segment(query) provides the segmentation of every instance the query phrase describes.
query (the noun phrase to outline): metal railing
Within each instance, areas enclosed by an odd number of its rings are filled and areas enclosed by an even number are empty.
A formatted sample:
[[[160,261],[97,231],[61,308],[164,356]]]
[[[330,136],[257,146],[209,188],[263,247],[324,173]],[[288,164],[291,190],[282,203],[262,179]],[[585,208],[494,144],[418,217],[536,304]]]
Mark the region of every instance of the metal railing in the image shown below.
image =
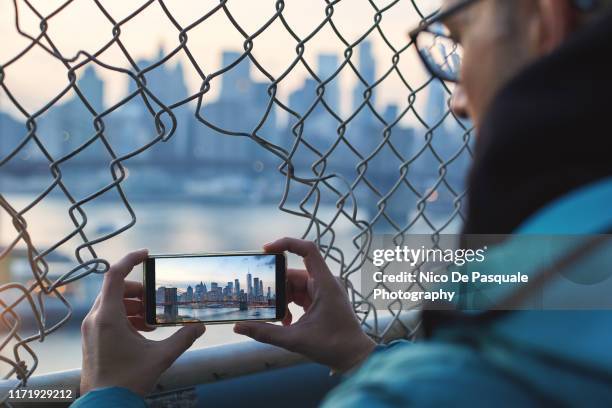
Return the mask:
[[[434,237],[463,219],[464,186],[461,173],[470,157],[470,129],[448,110],[447,100],[450,90],[443,84],[424,75],[411,76],[405,64],[416,72],[421,69],[416,58],[412,59],[414,46],[402,32],[403,43],[392,39],[384,23],[395,13],[406,13],[405,20],[417,23],[427,17],[421,9],[427,1],[397,0],[384,3],[372,0],[362,1],[371,14],[371,23],[361,28],[358,36],[345,36],[335,14],[348,0],[327,0],[316,4],[323,18],[305,34],[299,34],[284,14],[288,1],[278,0],[259,5],[269,16],[256,30],[247,30],[231,12],[232,0],[222,0],[185,25],[174,16],[168,0],[148,0],[120,20],[99,0],[92,3],[113,36],[95,50],[66,55],[54,41],[52,28],[57,17],[81,3],[68,0],[52,11],[43,14],[33,0],[15,0],[2,4],[14,17],[13,33],[26,45],[8,59],[0,60],[0,96],[23,121],[20,134],[0,134],[0,171],[15,171],[20,155],[36,153],[53,179],[29,204],[19,207],[0,192],[3,218],[11,220],[14,236],[2,242],[0,260],[8,258],[23,246],[31,275],[29,283],[12,282],[0,285],[1,326],[0,350],[11,349],[0,356],[6,379],[17,379],[23,385],[36,370],[38,357],[30,345],[49,336],[71,318],[72,308],[62,289],[71,282],[108,271],[109,263],[97,255],[96,246],[126,231],[136,223],[137,216],[122,185],[128,176],[127,165],[158,144],[183,136],[177,130],[185,116],[176,113],[190,104],[196,104],[192,115],[202,131],[211,132],[214,138],[245,138],[272,154],[284,179],[278,209],[309,221],[303,237],[315,240],[331,266],[346,282],[356,311],[374,338],[381,341],[406,310],[388,310],[393,318],[383,324],[369,301],[372,293],[361,293],[353,284],[375,232],[393,233],[399,241],[406,234],[423,227]],[[250,101],[260,109],[249,130],[235,128],[226,120],[221,126],[207,106],[216,81],[236,74],[246,62],[265,82],[265,95]],[[69,83],[36,110],[28,110],[15,91],[12,80],[26,74],[11,69],[33,51],[42,52],[63,66]],[[137,64],[123,40],[132,20],[156,6],[179,38],[171,51],[144,66]],[[191,46],[201,28],[220,15],[242,39],[243,51],[212,72],[195,56]],[[62,151],[51,146],[49,137],[40,135],[41,121],[70,94],[80,107],[80,119],[90,127],[88,135]],[[70,204],[67,217],[74,227],[68,235],[55,237],[54,244],[42,249],[27,222],[28,212],[45,204],[48,197],[59,192]],[[92,160],[88,150],[95,144],[101,146],[112,181],[81,197],[66,182],[65,165],[82,160]],[[138,104],[146,113],[152,136],[130,149],[119,151],[109,134],[109,124],[114,114],[129,104]],[[177,100],[169,100],[150,84],[150,78],[179,54],[199,78],[199,90]],[[130,83],[130,92],[107,108],[98,106],[79,78],[88,67],[122,76]],[[121,226],[95,237],[87,233],[88,215],[87,206],[110,192],[116,193],[130,220]],[[274,23],[290,37],[296,48],[278,51],[291,55],[290,62],[276,75],[256,54],[259,40]],[[326,69],[316,69],[305,53],[323,32],[335,37],[340,59],[331,59]],[[75,266],[54,279],[49,274],[49,259],[66,241],[80,240],[74,252]],[[288,76],[299,70],[306,72],[312,91],[293,104],[280,95]],[[344,73],[355,77],[353,106],[341,112],[336,85]],[[403,104],[382,112],[376,97],[391,80]],[[45,304],[52,297],[61,300],[64,310],[62,319],[51,323],[46,317]],[[277,113],[288,117],[286,130],[273,135],[269,124]],[[344,223],[352,227],[352,242],[338,242],[335,227]],[[113,46],[127,62],[123,65],[109,63],[102,55]],[[35,320],[34,332],[25,335],[21,325],[24,318]],[[36,22],[38,32],[21,26],[24,13]],[[372,57],[372,40],[388,56],[384,59]],[[404,327],[408,338],[418,329],[418,321]],[[332,214],[320,211],[323,203],[332,202],[334,209]],[[204,144],[204,160],[212,160],[208,147]],[[385,66],[376,70],[372,65],[374,60]]]
[[[163,374],[155,386],[152,395],[181,391],[191,387],[271,370],[292,366],[310,362],[304,357],[277,347],[248,340],[248,341],[201,349],[189,350],[184,354],[167,370]],[[27,389],[57,389],[74,390],[77,396],[80,384],[80,369],[69,370],[34,376],[28,381]],[[413,327],[417,322],[418,316],[417,312],[403,313],[402,318],[394,319],[388,316],[380,320],[389,327],[383,340],[385,343],[408,336],[412,334],[405,327]],[[0,388],[4,389],[18,384],[18,380],[0,381]]]

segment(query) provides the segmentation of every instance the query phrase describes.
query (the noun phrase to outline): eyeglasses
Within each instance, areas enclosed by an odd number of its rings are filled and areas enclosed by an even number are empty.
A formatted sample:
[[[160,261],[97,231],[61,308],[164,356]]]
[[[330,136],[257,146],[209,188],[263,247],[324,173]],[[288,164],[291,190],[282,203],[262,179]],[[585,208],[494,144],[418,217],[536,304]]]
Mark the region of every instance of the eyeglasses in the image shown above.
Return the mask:
[[[456,83],[459,82],[461,69],[461,62],[463,55],[463,49],[461,45],[450,37],[450,33],[443,23],[443,21],[468,7],[480,0],[465,0],[457,3],[446,10],[435,15],[434,18],[422,22],[419,26],[408,34],[415,45],[419,55],[431,75],[443,81]]]
[[[461,66],[463,51],[461,44],[451,38],[450,33],[442,22],[480,0],[463,0],[456,3],[444,11],[435,14],[433,18],[425,20],[415,29],[409,33],[409,37],[415,45],[419,55],[431,75],[443,81],[456,83],[460,81]],[[572,0],[572,4],[579,12],[591,12],[601,7],[602,0]]]

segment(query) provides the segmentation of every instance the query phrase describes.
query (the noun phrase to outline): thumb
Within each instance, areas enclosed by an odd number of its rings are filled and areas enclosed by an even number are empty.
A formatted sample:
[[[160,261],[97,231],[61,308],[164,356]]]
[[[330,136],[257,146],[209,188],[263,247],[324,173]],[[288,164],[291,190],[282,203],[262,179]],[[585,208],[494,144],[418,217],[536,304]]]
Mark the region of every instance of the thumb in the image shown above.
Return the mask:
[[[244,335],[260,342],[275,345],[289,350],[293,348],[291,337],[292,327],[288,326],[286,327],[268,323],[258,322],[243,322],[235,324],[234,328],[235,333]]]
[[[180,329],[164,340],[160,342],[162,357],[169,367],[181,354],[182,354],[205,332],[206,328],[203,324],[190,324],[180,328]]]

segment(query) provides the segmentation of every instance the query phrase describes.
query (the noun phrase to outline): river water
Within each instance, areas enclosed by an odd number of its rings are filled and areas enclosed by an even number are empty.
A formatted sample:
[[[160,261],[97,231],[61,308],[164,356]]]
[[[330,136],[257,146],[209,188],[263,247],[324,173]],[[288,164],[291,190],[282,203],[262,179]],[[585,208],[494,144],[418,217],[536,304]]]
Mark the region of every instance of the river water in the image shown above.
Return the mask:
[[[284,236],[300,237],[305,229],[309,220],[279,211],[275,205],[253,204],[232,205],[228,204],[208,204],[184,201],[154,200],[131,203],[137,216],[137,224],[116,237],[96,245],[97,255],[113,262],[121,258],[126,252],[140,248],[148,248],[151,253],[184,253],[259,250],[265,243]],[[79,324],[74,324],[62,328],[42,342],[29,343],[40,358],[37,374],[80,367],[81,361],[81,350]],[[46,248],[74,229],[68,214],[69,202],[59,197],[48,197],[25,215],[30,234],[39,248]],[[103,235],[124,225],[130,220],[128,213],[122,205],[112,201],[99,201],[86,206],[88,221],[85,230],[90,238]],[[208,325],[207,332],[191,347],[202,348],[247,340],[233,333],[231,324]],[[334,225],[335,243],[345,249],[345,259],[351,259],[352,238],[358,231],[352,224],[340,218]],[[5,212],[0,212],[0,247],[10,242],[15,236],[15,232]],[[24,207],[34,198],[30,195],[4,194],[9,202],[18,210]],[[177,327],[164,327],[143,335],[153,339],[165,338],[175,331]],[[82,241],[74,237],[59,249],[64,254],[71,255]],[[319,219],[332,220],[336,207],[322,205],[318,213]],[[301,260],[294,256],[289,256],[289,267],[303,267]],[[142,279],[140,267],[135,269],[128,278],[138,280]],[[417,226],[410,232],[425,233],[429,231],[427,226]],[[299,316],[302,312],[290,305],[293,316]],[[1,353],[6,356],[13,352],[7,347]]]
[[[178,307],[178,315],[183,316],[188,318],[205,322],[210,321],[226,321],[252,319],[274,319],[276,316],[276,308],[270,307],[256,308],[242,311],[236,308],[228,308],[224,307],[216,308],[194,308]],[[164,314],[164,307],[157,306],[156,311],[158,316]]]
[[[263,244],[284,236],[301,236],[307,224],[307,220],[281,212],[273,205],[246,205],[210,204],[183,202],[152,202],[136,202],[132,204],[137,216],[137,224],[118,236],[96,246],[98,255],[112,262],[121,258],[126,252],[140,248],[148,248],[151,253],[182,253],[248,250],[260,250]],[[78,367],[81,363],[80,333],[77,323],[61,329],[41,342],[29,343],[40,358],[37,374]],[[74,229],[68,214],[68,204],[65,199],[52,197],[47,199],[26,214],[29,232],[38,247],[45,248]],[[87,207],[89,236],[94,237],[123,225],[130,220],[123,207],[110,201],[102,201]],[[209,325],[204,336],[195,342],[194,349],[241,341],[246,339],[233,333],[231,324]],[[11,241],[16,234],[5,212],[0,212],[0,247]],[[355,230],[350,224],[339,223],[335,229],[338,241],[348,243]],[[21,209],[32,200],[33,196],[7,194],[6,198],[16,209]],[[157,329],[145,336],[155,339],[165,338],[178,328],[172,327]],[[62,253],[70,255],[81,241],[75,238],[60,248]],[[321,217],[331,217],[334,210],[333,206],[321,209]],[[136,280],[141,280],[141,269],[135,268],[128,278]],[[290,266],[302,266],[301,261],[295,257],[289,257]],[[5,348],[1,355],[12,354],[12,350]],[[294,310],[294,317],[300,311]]]

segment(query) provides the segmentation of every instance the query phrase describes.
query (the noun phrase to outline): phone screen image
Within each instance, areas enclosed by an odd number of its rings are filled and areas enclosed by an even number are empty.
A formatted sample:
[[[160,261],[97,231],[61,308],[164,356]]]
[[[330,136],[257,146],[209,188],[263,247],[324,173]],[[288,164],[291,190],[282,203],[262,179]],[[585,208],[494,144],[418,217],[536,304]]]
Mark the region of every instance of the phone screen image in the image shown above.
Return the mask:
[[[197,322],[224,322],[250,320],[276,320],[283,317],[284,279],[285,256],[281,254],[226,254],[222,255],[156,256],[148,258],[145,268],[145,284],[147,288],[147,323],[158,325],[170,325]]]

